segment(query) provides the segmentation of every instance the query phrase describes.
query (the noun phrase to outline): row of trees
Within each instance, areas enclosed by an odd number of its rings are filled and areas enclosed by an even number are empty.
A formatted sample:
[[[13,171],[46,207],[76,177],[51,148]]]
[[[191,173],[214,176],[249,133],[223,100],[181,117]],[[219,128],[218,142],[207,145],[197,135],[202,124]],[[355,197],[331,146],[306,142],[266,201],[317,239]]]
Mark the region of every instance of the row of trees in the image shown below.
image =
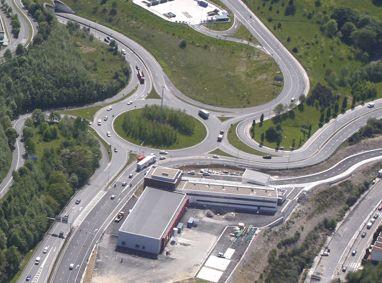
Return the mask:
[[[178,139],[178,134],[187,135],[189,136],[193,134],[195,126],[195,122],[188,116],[185,113],[178,110],[174,110],[169,108],[162,108],[158,106],[145,106],[139,113],[139,115],[132,115],[128,113],[125,117],[122,126],[127,135],[133,137],[133,138],[142,142],[146,145],[150,145],[160,147],[168,147],[175,144]]]
[[[98,161],[100,156],[99,145],[95,138],[88,130],[86,121],[79,118],[75,119],[65,118],[59,122],[54,124],[45,119],[45,115],[40,111],[35,111],[31,119],[26,121],[23,137],[27,145],[42,143],[42,133],[50,127],[57,129],[59,138],[59,146],[53,148],[47,147],[36,161],[27,160],[24,166],[14,173],[14,182],[9,192],[0,202],[0,282],[7,282],[18,270],[22,257],[40,241],[49,225],[48,217],[54,217],[63,207],[76,189],[83,185],[94,172],[98,165]],[[34,152],[35,147],[27,147],[29,155]]]
[[[367,123],[367,125],[363,127],[356,133],[349,138],[348,141],[351,144],[355,144],[362,140],[362,139],[371,138],[377,135],[378,135],[382,134],[382,120],[372,119],[370,119]]]
[[[7,17],[11,19],[12,33],[15,38],[18,38],[21,26],[20,25],[17,14],[15,14],[14,15],[13,10],[9,5],[9,4],[4,1],[6,0],[1,0],[1,10],[5,13]]]

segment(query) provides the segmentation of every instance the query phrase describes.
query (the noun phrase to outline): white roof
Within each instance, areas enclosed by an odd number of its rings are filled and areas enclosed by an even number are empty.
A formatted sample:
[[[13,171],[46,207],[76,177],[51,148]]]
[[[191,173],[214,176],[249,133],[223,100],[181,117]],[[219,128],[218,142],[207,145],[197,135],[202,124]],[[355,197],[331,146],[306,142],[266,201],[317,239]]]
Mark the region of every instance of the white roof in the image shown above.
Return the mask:
[[[243,181],[250,183],[253,183],[263,185],[268,185],[270,180],[270,175],[257,171],[246,169],[242,176]]]
[[[207,267],[213,268],[217,270],[224,271],[226,270],[230,262],[230,260],[225,258],[221,258],[213,255],[211,255],[208,259],[204,265]]]
[[[224,272],[220,271],[206,267],[202,267],[197,276],[197,278],[205,280],[212,282],[218,282]]]

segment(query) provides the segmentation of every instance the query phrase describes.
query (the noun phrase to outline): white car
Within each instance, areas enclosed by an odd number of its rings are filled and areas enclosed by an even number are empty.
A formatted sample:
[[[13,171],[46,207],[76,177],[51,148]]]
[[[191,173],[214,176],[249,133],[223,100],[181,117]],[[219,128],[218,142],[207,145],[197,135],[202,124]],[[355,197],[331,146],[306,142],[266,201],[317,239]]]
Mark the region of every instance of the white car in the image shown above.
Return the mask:
[[[107,137],[111,137],[111,134],[108,130],[107,135]]]
[[[108,106],[106,110],[108,111],[111,111],[112,109],[112,107],[110,106],[109,107]]]
[[[161,160],[165,160],[167,158],[164,156],[160,156],[159,160],[160,159]]]
[[[89,125],[92,125],[92,121],[91,122],[90,120]]]
[[[124,55],[126,55],[126,50],[125,49],[121,49],[121,53]]]
[[[127,184],[126,180],[125,182],[124,180],[122,183],[122,186],[126,186]]]
[[[35,261],[35,265],[38,265],[40,263],[41,259],[41,257],[36,257]]]
[[[73,270],[74,268],[74,264],[72,262],[69,266],[69,270]]]
[[[47,245],[45,248],[44,246],[43,253],[46,254],[48,252],[49,248]]]
[[[371,102],[369,103],[368,103],[367,107],[370,108],[374,108],[375,104]]]
[[[131,105],[133,102],[132,101],[128,101],[127,104],[127,105]]]
[[[168,152],[164,150],[160,150],[159,154],[166,155],[168,154]]]
[[[104,116],[104,119],[102,120],[107,121],[108,120],[108,116]]]

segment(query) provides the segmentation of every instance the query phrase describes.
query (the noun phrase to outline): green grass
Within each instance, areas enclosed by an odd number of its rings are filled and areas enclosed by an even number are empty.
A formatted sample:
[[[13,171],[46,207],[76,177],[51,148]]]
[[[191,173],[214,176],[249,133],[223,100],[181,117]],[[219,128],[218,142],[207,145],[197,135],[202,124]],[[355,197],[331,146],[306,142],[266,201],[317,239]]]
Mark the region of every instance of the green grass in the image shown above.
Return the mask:
[[[246,40],[253,43],[258,44],[258,42],[255,37],[254,38],[250,32],[249,32],[245,26],[241,25],[240,26],[237,31],[233,34],[234,37]]]
[[[89,129],[92,133],[102,144],[107,151],[108,155],[108,160],[110,161],[112,157],[112,150],[111,145],[110,145],[102,138],[98,135],[98,134],[93,128],[89,127]]]
[[[209,29],[217,31],[224,31],[229,29],[233,25],[233,21],[229,21],[231,22],[214,22],[206,23],[205,26]]]
[[[282,122],[282,129],[283,137],[280,146],[286,149],[292,148],[293,138],[295,141],[295,148],[301,147],[308,138],[303,132],[304,126],[309,127],[309,123],[312,121],[319,121],[320,115],[320,111],[314,107],[310,107],[305,104],[305,111],[301,112],[297,109],[294,110],[296,114],[295,118],[293,119],[288,118]],[[264,121],[261,128],[258,123],[255,127],[255,140],[260,143],[261,139],[261,133],[265,133],[268,128],[275,125],[272,120]],[[271,143],[264,139],[263,145],[272,148],[276,148],[276,143]],[[311,132],[312,135],[319,127],[318,122],[313,124]]]
[[[230,154],[229,154],[218,148],[214,150],[209,153],[210,154],[224,156],[231,157],[235,157],[233,156]]]
[[[149,99],[161,99],[161,97],[159,96],[154,88],[152,88],[151,92],[148,94],[146,98]]]
[[[236,130],[238,123],[237,123],[233,125],[232,125],[229,130],[228,133],[228,140],[231,145],[240,150],[251,154],[262,156],[266,155],[265,154],[253,148],[252,148],[241,141],[236,134]]]
[[[117,133],[123,138],[135,144],[157,148],[166,149],[177,149],[189,147],[195,145],[199,143],[203,140],[206,135],[206,130],[203,124],[196,119],[190,116],[189,119],[194,121],[195,123],[194,133],[190,136],[181,134],[178,131],[178,138],[176,143],[168,147],[158,146],[158,147],[151,145],[146,145],[141,141],[127,135],[122,126],[124,121],[125,117],[140,117],[142,113],[143,109],[137,109],[124,113],[116,118],[114,122],[114,128]]]
[[[231,107],[245,107],[261,104],[274,98],[280,91],[282,87],[273,84],[274,78],[278,71],[278,67],[272,59],[265,54],[251,47],[235,43],[214,39],[203,35],[183,25],[168,22],[137,6],[130,1],[118,0],[112,2],[117,4],[117,15],[113,17],[109,15],[112,3],[110,1],[102,5],[92,0],[84,0],[80,1],[68,0],[67,2],[78,14],[106,25],[125,34],[141,44],[153,54],[173,82],[183,93],[196,100],[212,105]],[[181,40],[185,40],[188,45],[183,50],[179,45]]]
[[[84,60],[86,68],[91,71],[91,78],[103,84],[108,84],[114,77],[116,71],[120,71],[127,66],[125,59],[120,54],[114,55],[112,52],[108,51],[107,47],[96,39],[90,39],[75,33],[70,38],[73,42],[79,49],[81,54],[82,60]]]

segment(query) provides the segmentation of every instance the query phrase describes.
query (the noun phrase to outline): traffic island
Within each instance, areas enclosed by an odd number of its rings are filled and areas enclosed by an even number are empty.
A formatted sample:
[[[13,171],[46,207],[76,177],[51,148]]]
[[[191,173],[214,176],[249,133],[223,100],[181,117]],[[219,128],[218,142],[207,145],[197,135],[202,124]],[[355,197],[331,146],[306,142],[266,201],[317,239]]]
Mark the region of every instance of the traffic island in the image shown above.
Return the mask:
[[[114,128],[118,135],[130,142],[143,146],[165,149],[177,149],[190,147],[199,143],[206,137],[206,130],[201,122],[179,110],[175,110],[167,107],[162,108],[159,106],[154,105],[152,106],[146,106],[143,108],[130,111],[122,114],[115,119],[114,124]]]

